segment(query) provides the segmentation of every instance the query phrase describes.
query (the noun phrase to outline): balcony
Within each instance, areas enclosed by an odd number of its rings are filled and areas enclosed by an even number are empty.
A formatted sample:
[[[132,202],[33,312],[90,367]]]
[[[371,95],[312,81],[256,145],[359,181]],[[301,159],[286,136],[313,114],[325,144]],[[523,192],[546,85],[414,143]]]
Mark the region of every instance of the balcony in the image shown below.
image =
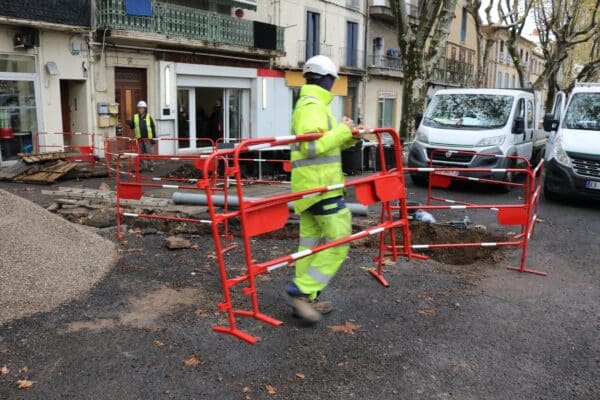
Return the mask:
[[[351,49],[345,47],[339,48],[339,65],[341,69],[345,69],[364,70],[364,52],[355,48]]]
[[[306,45],[306,41],[300,40],[297,44],[297,58],[299,66],[303,65],[306,60],[311,57],[315,55],[323,55],[328,57],[334,60],[333,46],[325,43],[320,43],[317,48],[307,50]]]
[[[31,0],[9,1],[2,0],[0,3],[0,15],[3,17],[33,21],[38,21],[57,24],[87,27],[91,26],[91,9],[90,0],[56,0],[52,1],[44,0]]]
[[[474,68],[473,64],[460,61],[443,58],[439,62],[439,67],[435,70],[433,80],[438,83],[456,86],[468,87],[473,85],[474,81]]]
[[[380,72],[385,75],[394,74],[394,72],[401,72],[403,69],[400,57],[395,57],[383,55],[378,55],[370,54],[368,57],[368,65],[370,69],[376,69]]]
[[[393,12],[391,8],[389,0],[371,0],[370,3],[369,15],[375,19],[378,19],[390,23],[394,23],[395,19]],[[410,1],[406,1],[406,6],[409,19],[412,24],[417,23],[421,13],[419,6]]]
[[[225,15],[189,7],[153,1],[153,15],[148,17],[127,15],[125,11],[125,0],[97,0],[97,10],[96,17],[98,30],[108,29],[112,35],[116,31],[125,38],[142,35],[139,39],[167,43],[184,39],[202,41],[201,45],[205,46],[207,41],[217,45],[227,45],[244,47],[246,51],[253,48],[284,53],[284,32],[283,28],[268,24],[236,18]]]

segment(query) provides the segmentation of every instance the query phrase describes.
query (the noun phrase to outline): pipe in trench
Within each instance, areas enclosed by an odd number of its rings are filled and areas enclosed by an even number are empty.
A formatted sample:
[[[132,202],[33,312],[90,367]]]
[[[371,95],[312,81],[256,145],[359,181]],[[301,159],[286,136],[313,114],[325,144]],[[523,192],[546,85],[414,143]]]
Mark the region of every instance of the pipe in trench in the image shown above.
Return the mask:
[[[172,199],[175,204],[184,205],[207,205],[207,198],[205,194],[198,194],[178,192],[173,192]],[[347,203],[346,205],[353,215],[367,216],[368,207],[364,205],[356,203]],[[230,195],[228,198],[228,206],[233,207],[239,207],[239,200],[237,195]],[[223,206],[225,202],[223,195],[213,195],[213,201],[216,206]],[[248,201],[259,200],[262,198],[256,197],[244,197]],[[290,202],[288,205],[290,210],[294,212],[294,203]]]

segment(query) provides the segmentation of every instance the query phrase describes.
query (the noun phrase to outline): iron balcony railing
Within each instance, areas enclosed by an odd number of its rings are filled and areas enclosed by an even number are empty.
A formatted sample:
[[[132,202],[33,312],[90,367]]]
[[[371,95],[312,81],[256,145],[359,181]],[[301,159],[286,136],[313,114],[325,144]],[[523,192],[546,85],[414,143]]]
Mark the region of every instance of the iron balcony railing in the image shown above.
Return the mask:
[[[474,65],[466,62],[442,58],[439,63],[439,67],[435,70],[434,79],[439,82],[450,84],[465,86],[470,86],[473,84],[474,76]]]
[[[334,58],[333,51],[333,46],[328,44],[323,43],[319,43],[318,46],[312,46],[307,52],[306,41],[300,39],[297,43],[297,54],[298,62],[302,63],[311,57],[317,55],[323,55],[333,59]]]
[[[383,55],[378,55],[370,54],[368,57],[369,67],[376,68],[386,69],[400,71],[403,69],[400,57],[394,57]]]
[[[255,47],[255,26],[254,21],[240,19],[216,13],[194,8],[165,3],[158,1],[152,1],[153,15],[149,17],[127,15],[125,11],[125,0],[97,0],[97,6],[96,16],[98,29],[110,29],[163,34],[168,36],[179,37],[246,47]],[[276,51],[284,52],[284,32],[282,27],[276,27]]]

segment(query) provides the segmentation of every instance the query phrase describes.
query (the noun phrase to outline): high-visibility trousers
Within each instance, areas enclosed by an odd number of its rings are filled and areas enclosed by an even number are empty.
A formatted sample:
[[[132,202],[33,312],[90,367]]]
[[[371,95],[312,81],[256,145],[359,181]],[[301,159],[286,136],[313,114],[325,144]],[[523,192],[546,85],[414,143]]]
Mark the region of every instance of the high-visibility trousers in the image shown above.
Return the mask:
[[[350,236],[352,231],[351,220],[351,213],[342,200],[336,204],[327,204],[318,212],[307,210],[301,213],[300,224],[300,234],[299,251],[304,250],[339,239]],[[324,289],[335,275],[345,259],[349,250],[349,245],[340,245],[301,259],[296,262],[294,282],[301,292],[308,295],[310,299],[315,299],[320,291]]]

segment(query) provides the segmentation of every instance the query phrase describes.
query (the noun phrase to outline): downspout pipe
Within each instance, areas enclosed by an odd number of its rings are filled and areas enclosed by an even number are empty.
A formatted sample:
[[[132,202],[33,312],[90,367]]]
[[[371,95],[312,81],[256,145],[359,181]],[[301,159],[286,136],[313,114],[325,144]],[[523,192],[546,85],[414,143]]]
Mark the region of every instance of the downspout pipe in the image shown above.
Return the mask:
[[[175,192],[172,196],[173,202],[178,205],[200,205],[204,206],[207,205],[207,196],[204,194],[199,194],[179,192]],[[353,215],[367,216],[368,211],[368,207],[357,203],[346,203],[346,205]],[[235,195],[230,195],[228,198],[228,206],[234,208],[239,207],[239,198]],[[214,205],[221,207],[225,205],[225,200],[223,195],[212,196]],[[259,200],[262,198],[256,197],[244,197],[248,201]],[[294,203],[290,202],[288,205],[290,210],[294,212]]]

